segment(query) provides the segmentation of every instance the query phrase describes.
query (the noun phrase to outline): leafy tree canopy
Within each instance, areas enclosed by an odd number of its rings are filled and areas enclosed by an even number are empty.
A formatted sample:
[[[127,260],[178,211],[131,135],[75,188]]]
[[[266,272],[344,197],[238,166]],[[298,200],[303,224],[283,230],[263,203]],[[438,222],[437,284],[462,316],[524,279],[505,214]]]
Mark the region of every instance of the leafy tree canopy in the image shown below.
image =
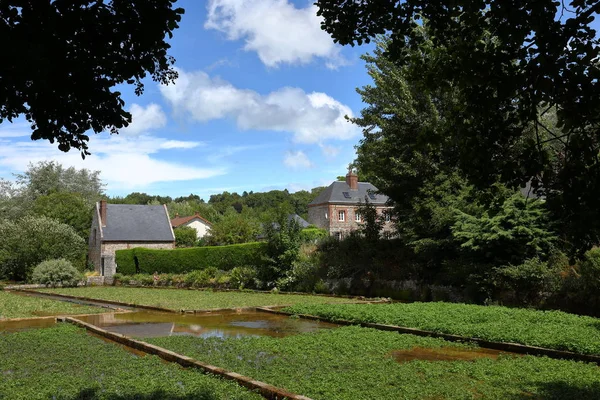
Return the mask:
[[[405,149],[410,153],[415,145],[424,150],[444,151],[470,183],[484,189],[499,180],[515,189],[530,182],[539,195],[545,196],[555,218],[562,221],[565,238],[579,251],[600,242],[600,159],[600,96],[599,39],[591,24],[600,9],[600,2],[588,0],[557,1],[553,0],[525,1],[483,0],[434,1],[422,0],[390,1],[368,0],[357,1],[317,0],[320,15],[325,19],[322,25],[340,44],[360,44],[388,31],[392,38],[383,51],[391,64],[404,69],[409,82],[419,82],[410,89],[414,102],[402,104],[402,96],[394,97],[403,87],[389,87],[381,93],[396,107],[404,107],[407,114],[416,103],[427,113],[413,113],[414,143]],[[442,125],[452,129],[433,129],[445,133],[434,140],[421,141],[422,135],[433,125]],[[383,112],[390,108],[380,100],[381,119],[373,120],[373,131],[393,118]],[[422,168],[437,169],[436,160],[428,157],[411,163],[423,162]],[[389,150],[396,155],[397,147]],[[444,101],[449,95],[452,101]]]
[[[156,81],[167,85],[178,76],[172,66],[175,60],[166,54],[170,46],[165,40],[177,27],[184,9],[173,7],[176,0],[81,0],[76,2],[65,0],[51,0],[31,1],[9,0],[0,3],[0,35],[3,39],[3,62],[0,66],[0,123],[5,119],[11,121],[22,114],[31,123],[33,140],[46,139],[53,143],[57,141],[59,150],[66,151],[73,147],[87,154],[88,130],[99,133],[107,129],[114,133],[131,123],[131,115],[123,109],[124,105],[120,92],[113,89],[120,84],[134,84],[137,96],[145,89],[142,81],[148,74]]]

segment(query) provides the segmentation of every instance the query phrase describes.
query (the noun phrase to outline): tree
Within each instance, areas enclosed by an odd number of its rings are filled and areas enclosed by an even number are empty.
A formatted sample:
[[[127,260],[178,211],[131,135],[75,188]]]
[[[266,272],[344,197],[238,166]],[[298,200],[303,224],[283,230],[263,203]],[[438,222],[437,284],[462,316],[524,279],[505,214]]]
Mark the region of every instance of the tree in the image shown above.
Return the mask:
[[[422,77],[419,81],[425,91],[431,93],[459,93],[451,108],[442,114],[445,123],[452,127],[445,141],[455,153],[456,164],[468,181],[481,189],[499,180],[513,189],[530,182],[539,195],[545,196],[554,218],[560,220],[565,237],[571,243],[574,252],[580,252],[600,241],[600,206],[597,201],[600,196],[600,96],[599,40],[591,24],[600,9],[600,2],[588,0],[555,1],[551,0],[513,2],[498,0],[471,1],[467,0],[433,2],[425,0],[351,2],[335,0],[318,0],[319,13],[324,19],[322,26],[341,44],[361,44],[379,34],[391,31],[391,41],[386,51],[389,61],[401,68],[412,66]],[[549,112],[556,112],[555,127],[547,126],[544,119]]]
[[[21,281],[27,279],[36,265],[45,260],[63,258],[77,266],[79,270],[83,270],[86,250],[86,243],[71,226],[61,223],[56,220],[45,217],[26,216],[16,221],[0,220],[0,277]]]
[[[27,170],[22,174],[16,174],[16,181],[19,191],[19,195],[25,201],[35,201],[38,197],[60,192],[78,193],[87,205],[91,206],[102,198],[104,191],[104,185],[100,178],[100,171],[91,171],[87,169],[77,169],[73,167],[66,168],[57,162],[53,161],[43,161],[36,164],[30,163]]]
[[[32,210],[34,214],[51,218],[68,225],[72,227],[83,239],[87,241],[92,220],[92,207],[88,205],[80,194],[72,192],[56,192],[51,194],[38,197],[33,204]]]
[[[260,231],[259,221],[251,215],[244,209],[240,214],[231,208],[220,220],[212,224],[209,235],[207,237],[207,243],[210,245],[224,245],[244,243],[255,241]]]
[[[172,67],[174,59],[166,54],[170,46],[165,40],[177,27],[184,9],[173,7],[175,0],[113,0],[109,1],[83,0],[77,2],[57,0],[53,1],[24,1],[11,0],[0,3],[0,35],[4,40],[4,61],[0,68],[0,124],[4,118],[10,121],[22,114],[31,123],[33,140],[46,139],[53,143],[57,141],[59,150],[67,151],[72,147],[81,150],[83,155],[87,155],[87,131],[101,132],[107,129],[114,133],[131,123],[131,114],[123,110],[124,104],[120,92],[114,89],[117,85],[134,84],[137,96],[144,91],[143,79],[148,75],[155,81],[165,84],[172,83],[178,74]]]
[[[187,226],[182,226],[174,229],[176,247],[192,247],[196,244],[197,238],[197,232],[194,228]]]

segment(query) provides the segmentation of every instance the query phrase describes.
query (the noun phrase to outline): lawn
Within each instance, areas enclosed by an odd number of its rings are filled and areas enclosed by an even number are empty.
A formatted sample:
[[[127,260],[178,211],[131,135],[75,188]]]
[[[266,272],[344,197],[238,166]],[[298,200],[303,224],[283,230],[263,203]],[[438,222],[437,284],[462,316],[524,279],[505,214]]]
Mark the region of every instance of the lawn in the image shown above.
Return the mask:
[[[318,305],[295,305],[283,310],[291,313],[317,315],[333,321],[341,319],[359,322],[377,323],[416,328],[438,332],[485,339],[493,341],[512,342],[580,353],[600,355],[600,319],[554,311],[542,311],[494,306],[483,306],[437,302],[435,303],[356,304]]]
[[[192,310],[254,306],[281,305],[288,305],[300,303],[312,304],[317,303],[330,303],[349,302],[349,299],[304,295],[289,295],[265,293],[241,292],[217,292],[197,290],[172,289],[131,288],[123,287],[87,287],[79,288],[44,289],[43,292],[79,296],[102,300],[107,300],[173,309],[178,310],[185,309]]]
[[[148,339],[147,341],[211,364],[217,365],[315,399],[475,399],[575,398],[582,399],[600,399],[600,369],[596,365],[531,356],[500,355],[497,359],[479,358],[472,361],[412,361],[399,363],[390,355],[396,350],[417,349],[421,352],[430,348],[445,350],[466,349],[466,345],[454,344],[443,340],[350,326],[315,333],[296,335],[278,339],[267,337],[249,337],[241,339],[203,339],[181,336]]]
[[[0,290],[0,320],[11,318],[34,317],[39,316],[94,313],[106,312],[106,310],[98,307],[84,306],[70,303],[20,295]]]
[[[60,324],[53,328],[39,329],[9,334],[0,334],[0,399],[107,399],[114,400],[137,399],[143,400],[158,399],[182,400],[187,399],[260,399],[261,397],[242,388],[232,382],[203,374],[196,370],[184,369],[175,364],[167,363],[155,356],[137,356],[114,344],[89,335],[83,330],[67,324]]]

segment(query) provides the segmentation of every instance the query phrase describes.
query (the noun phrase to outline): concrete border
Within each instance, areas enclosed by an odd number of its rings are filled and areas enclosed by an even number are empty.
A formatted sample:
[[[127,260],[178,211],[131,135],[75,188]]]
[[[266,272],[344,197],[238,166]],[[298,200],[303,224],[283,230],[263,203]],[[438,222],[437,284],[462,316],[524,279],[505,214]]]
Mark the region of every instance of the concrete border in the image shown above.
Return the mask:
[[[121,334],[109,332],[93,325],[78,320],[70,317],[62,317],[57,319],[58,321],[70,323],[83,328],[98,335],[134,349],[158,356],[166,361],[175,362],[184,367],[199,369],[206,373],[213,374],[229,380],[233,380],[240,385],[252,390],[256,391],[264,397],[271,400],[289,399],[294,400],[312,400],[305,396],[299,395],[266,383],[214,366],[198,361],[194,359],[151,344],[129,338]]]
[[[317,316],[302,314],[297,314],[271,309],[264,307],[257,307],[257,310],[281,315],[294,316],[305,319],[327,322],[342,325],[357,325],[364,327],[387,331],[394,331],[403,334],[410,334],[420,336],[439,338],[449,341],[456,342],[467,342],[474,343],[480,346],[479,347],[516,353],[550,357],[550,358],[589,362],[595,363],[600,365],[600,356],[583,354],[534,346],[525,345],[516,343],[491,341],[478,338],[461,336],[430,331],[407,327],[372,323],[362,323],[344,320],[329,319]]]
[[[113,311],[115,312],[101,313],[97,313],[75,314],[59,314],[47,316],[33,317],[25,317],[5,319],[0,319],[0,323],[7,322],[12,322],[29,321],[36,320],[55,319],[62,317],[74,317],[72,318],[83,317],[94,316],[106,314],[126,314],[131,312],[129,311]]]

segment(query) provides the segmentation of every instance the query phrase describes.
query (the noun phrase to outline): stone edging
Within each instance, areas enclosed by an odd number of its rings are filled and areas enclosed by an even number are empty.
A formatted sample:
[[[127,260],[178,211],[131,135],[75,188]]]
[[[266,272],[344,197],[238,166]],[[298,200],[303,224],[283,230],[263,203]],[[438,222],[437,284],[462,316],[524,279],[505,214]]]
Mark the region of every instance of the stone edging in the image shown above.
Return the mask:
[[[600,364],[600,356],[583,354],[515,343],[490,341],[478,338],[441,333],[413,328],[390,325],[371,323],[360,323],[347,320],[334,320],[312,315],[300,314],[296,314],[272,309],[264,307],[257,307],[256,309],[262,311],[281,315],[294,316],[305,319],[327,322],[342,325],[357,325],[364,327],[387,331],[394,331],[403,334],[410,334],[420,336],[439,338],[449,341],[458,342],[469,342],[474,343],[481,347],[498,350],[516,353],[550,357],[550,358],[589,362]]]
[[[308,397],[292,393],[280,388],[274,386],[218,367],[203,363],[191,358],[151,344],[129,338],[121,334],[109,332],[95,326],[70,317],[62,317],[57,319],[63,322],[67,322],[86,329],[89,331],[118,343],[147,353],[156,355],[167,361],[175,362],[184,367],[188,367],[200,369],[204,372],[216,375],[229,380],[233,380],[240,385],[257,392],[267,399],[276,400],[282,399],[301,400],[312,400]]]
[[[9,318],[3,318],[5,319],[0,318],[0,323],[11,322],[31,321],[38,320],[55,319],[63,317],[74,317],[72,318],[83,317],[94,316],[108,314],[127,314],[131,312],[127,311],[113,311],[115,312],[103,313],[99,313],[77,314],[59,314],[47,316],[33,317]]]

